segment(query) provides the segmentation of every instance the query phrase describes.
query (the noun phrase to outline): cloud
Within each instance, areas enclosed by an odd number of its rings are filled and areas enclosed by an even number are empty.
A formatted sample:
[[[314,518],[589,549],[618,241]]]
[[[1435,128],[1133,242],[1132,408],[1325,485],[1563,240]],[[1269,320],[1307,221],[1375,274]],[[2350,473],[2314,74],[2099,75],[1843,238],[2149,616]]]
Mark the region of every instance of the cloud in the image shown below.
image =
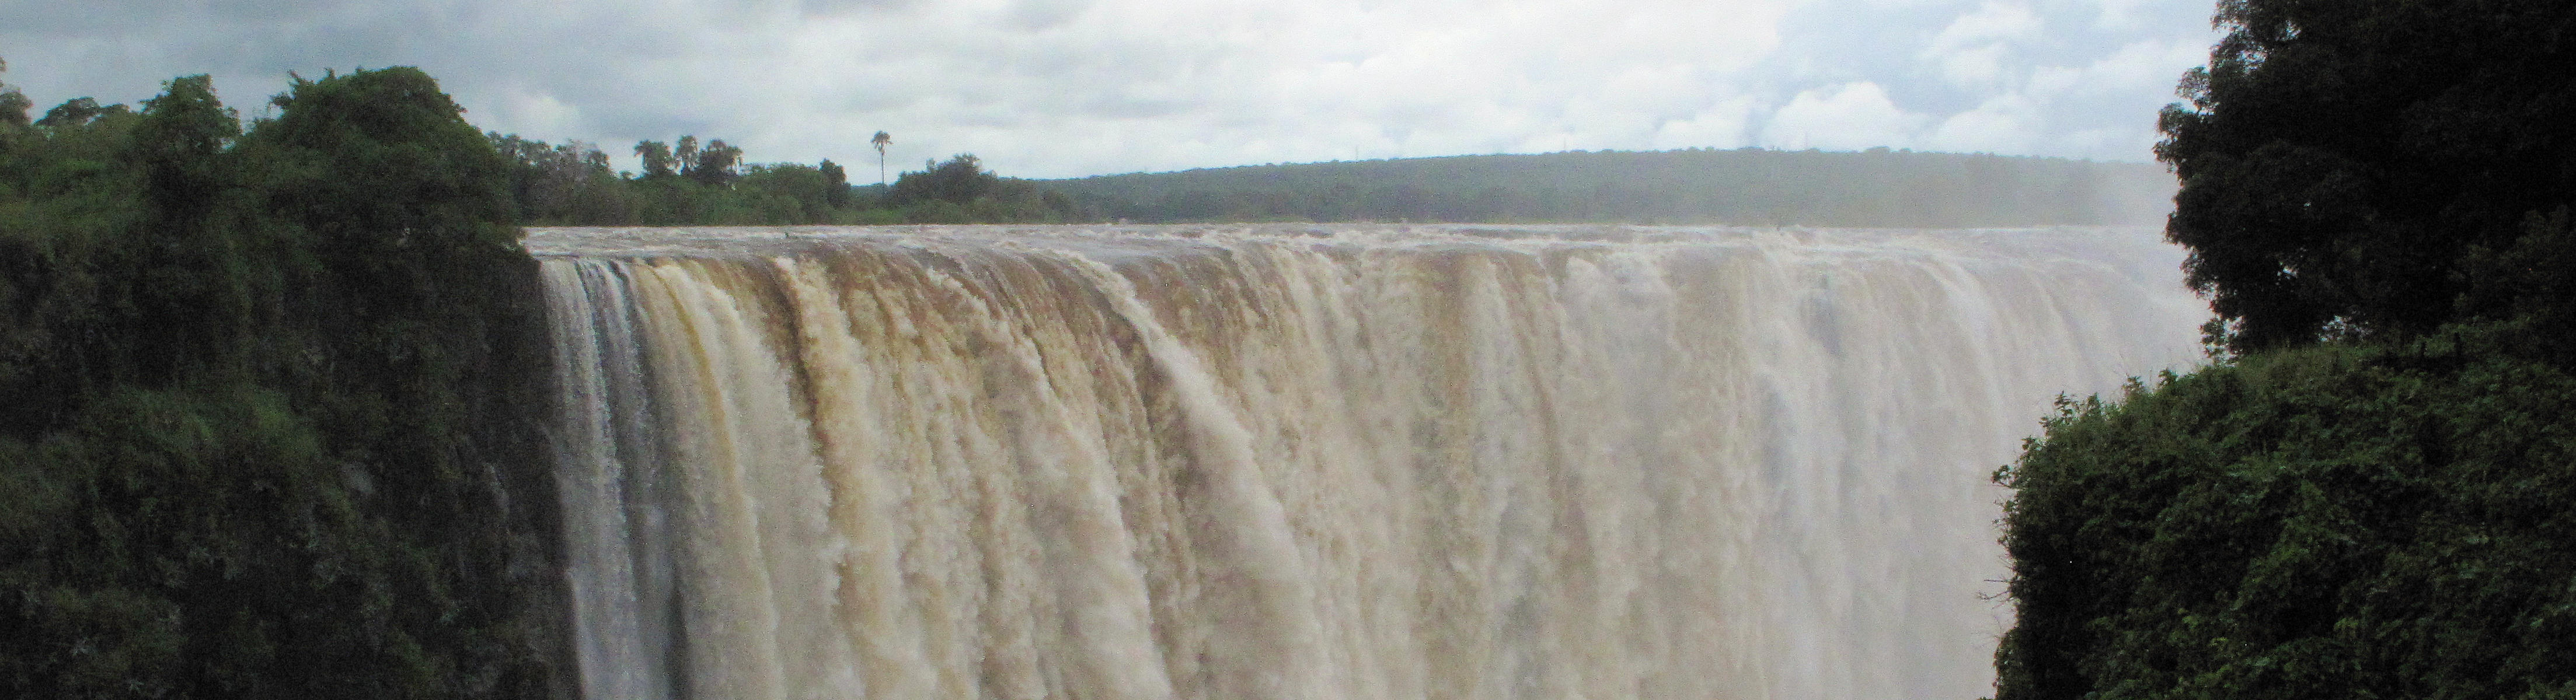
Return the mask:
[[[2014,153],[2042,150],[2030,141],[2033,136],[2043,134],[2041,105],[2021,95],[2008,95],[1994,98],[1972,110],[1951,115],[1939,123],[1926,138],[1926,146],[1933,150],[1964,152]]]
[[[2014,45],[2027,42],[2043,35],[2044,22],[2024,6],[1989,3],[1956,19],[1932,38],[1921,54],[1922,59],[1937,65],[1939,74],[1952,84],[1970,87],[1998,84],[2007,79]]]
[[[1975,11],[1959,16],[1931,39],[1927,52],[1935,54],[1951,52],[1967,48],[2031,40],[2044,32],[2044,22],[2025,5],[1988,2],[1981,5]]]
[[[1877,146],[1909,147],[1926,117],[1906,112],[1894,104],[1884,90],[1875,83],[1863,81],[1805,91],[1773,113],[1763,132],[1763,144],[1786,149],[1818,148],[1836,150],[1851,150]]]
[[[546,140],[592,140],[626,163],[626,144],[690,134],[742,144],[754,161],[873,160],[868,135],[892,132],[895,167],[968,151],[1008,174],[1056,176],[1268,162],[1574,149],[1641,149],[1762,144],[1847,148],[1975,144],[2039,154],[2141,160],[2174,77],[2206,53],[2208,4],[2167,0],[1311,0],[945,0],[564,0],[545,4],[486,0],[206,0],[190,3],[96,0],[76,7],[38,0],[0,0],[0,55],[10,59],[8,79],[44,106],[83,94],[126,103],[150,96],[171,76],[213,72],[226,100],[250,113],[293,72],[416,64],[438,77],[480,127]]]

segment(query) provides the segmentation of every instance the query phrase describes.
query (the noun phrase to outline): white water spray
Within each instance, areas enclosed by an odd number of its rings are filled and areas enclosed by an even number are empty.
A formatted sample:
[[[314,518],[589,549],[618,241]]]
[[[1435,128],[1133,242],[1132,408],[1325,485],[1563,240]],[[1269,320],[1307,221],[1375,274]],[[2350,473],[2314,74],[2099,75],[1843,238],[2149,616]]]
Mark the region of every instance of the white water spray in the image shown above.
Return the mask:
[[[581,670],[588,698],[1274,698],[1312,700],[1571,698],[1971,698],[1992,692],[1988,658],[2010,610],[1989,598],[2004,575],[1988,471],[2009,459],[2057,393],[2112,390],[2122,378],[2187,363],[2203,307],[2177,284],[2178,253],[2136,229],[1887,232],[1569,227],[1245,226],[1208,228],[539,229],[528,244],[545,262],[566,396],[559,439]]]

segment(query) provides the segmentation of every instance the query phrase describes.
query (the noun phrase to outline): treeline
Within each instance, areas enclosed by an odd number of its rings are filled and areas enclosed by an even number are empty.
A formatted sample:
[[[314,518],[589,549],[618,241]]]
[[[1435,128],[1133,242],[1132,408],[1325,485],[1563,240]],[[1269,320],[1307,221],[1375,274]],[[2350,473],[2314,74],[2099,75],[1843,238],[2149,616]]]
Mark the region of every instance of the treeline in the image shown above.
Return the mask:
[[[2162,222],[2174,185],[2160,166],[2004,156],[1873,150],[1857,153],[1747,149],[1494,155],[1258,166],[1046,180],[1007,178],[985,170],[973,155],[961,155],[904,173],[889,187],[850,184],[840,163],[745,163],[741,149],[716,140],[643,141],[632,147],[643,172],[617,172],[599,147],[581,142],[553,144],[494,133],[488,137],[512,164],[510,186],[521,220],[537,225],[717,225],[1283,221],[1342,222],[1587,222],[1884,227],[1957,227],[2055,225],[2150,225]]]
[[[743,150],[720,139],[700,143],[695,136],[683,136],[676,144],[644,140],[632,149],[643,165],[642,173],[613,171],[607,153],[588,143],[551,144],[491,132],[486,137],[510,164],[505,177],[518,219],[531,225],[651,226],[674,225],[847,225],[925,223],[1063,223],[1099,220],[1097,212],[1085,210],[1063,194],[1045,190],[1033,181],[1004,177],[984,169],[975,155],[960,155],[902,174],[890,187],[849,184],[844,166],[827,159],[813,165],[794,163],[745,163]]]
[[[1044,181],[1044,186],[1068,193],[1085,209],[1136,222],[1229,221],[1599,222],[1872,227],[1955,227],[2161,223],[2174,187],[2172,177],[2155,165],[1871,149],[1863,153],[1746,149],[1689,149],[1655,152],[1600,151],[1525,155],[1490,155],[1255,166]]]
[[[426,74],[396,67],[297,80],[272,102],[277,116],[244,124],[202,75],[176,79],[138,109],[74,99],[31,121],[23,94],[0,90],[0,631],[0,696],[30,698],[568,698],[550,459],[540,431],[552,398],[536,263],[519,247],[511,167]]]
[[[2166,108],[2159,156],[2183,178],[2168,235],[2189,249],[2188,280],[2213,300],[2212,367],[2135,386],[2116,400],[2070,401],[1998,481],[2017,489],[2004,518],[2018,621],[1998,650],[1999,700],[2074,698],[2576,698],[2576,476],[2576,120],[2575,6],[2556,0],[2388,3],[2224,2],[2217,23],[2228,30],[2206,66],[2183,79],[2188,104]]]

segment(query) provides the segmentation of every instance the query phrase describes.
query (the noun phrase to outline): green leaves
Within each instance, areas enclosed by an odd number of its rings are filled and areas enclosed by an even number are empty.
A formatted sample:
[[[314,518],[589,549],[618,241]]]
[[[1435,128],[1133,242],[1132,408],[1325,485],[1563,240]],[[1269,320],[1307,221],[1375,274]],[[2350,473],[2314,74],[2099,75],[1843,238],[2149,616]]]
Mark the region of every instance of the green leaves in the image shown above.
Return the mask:
[[[29,120],[26,112],[32,105],[31,99],[25,97],[21,91],[0,82],[0,128],[29,126]],[[0,133],[0,147],[5,147],[9,141],[7,133]],[[0,61],[0,72],[6,72],[6,61]]]
[[[2567,217],[2576,192],[2576,54],[2576,11],[2544,0],[2449,0],[2353,3],[2306,0],[2227,0],[2217,19],[2229,33],[2181,86],[2190,103],[2165,109],[2158,155],[2184,178],[2167,234],[2191,250],[2187,271],[2220,316],[2204,329],[2219,364],[2100,409],[2061,415],[2006,474],[2018,491],[2005,516],[2020,620],[1999,649],[2000,699],[2077,697],[2386,698],[2564,697],[2576,684],[2576,630],[2567,613],[2576,597],[2576,326],[2576,242]]]
[[[2576,389],[2576,377],[2550,365],[2495,354],[2511,334],[2491,327],[2451,328],[2447,341],[2265,353],[2172,379],[2112,404],[2074,403],[2008,472],[2017,493],[2007,508],[2005,543],[2016,568],[2010,589],[2021,615],[1998,652],[2003,698],[2112,697],[2507,697],[2568,684],[2576,670],[2554,661],[2576,656],[2576,635],[2565,609],[2576,591]]]
[[[539,434],[546,376],[533,261],[517,248],[498,156],[426,75],[402,67],[301,81],[278,101],[282,114],[244,132],[203,75],[176,79],[140,113],[79,103],[55,111],[63,118],[0,142],[0,396],[0,526],[0,645],[0,697],[543,697],[560,690],[543,636],[554,615],[541,565],[513,570],[506,563],[544,560],[542,510],[503,506],[553,500]]]
[[[2210,67],[2184,76],[2180,92],[2191,102],[2164,110],[2157,154],[2184,180],[2167,233],[2191,250],[2190,279],[2230,323],[2229,346],[2236,351],[2308,344],[2331,337],[2415,337],[2450,322],[2506,319],[2543,305],[2551,317],[2576,313],[2560,296],[2478,293],[2480,252],[2505,249],[2521,236],[2525,221],[2576,204],[2576,122],[2563,117],[2576,107],[2576,55],[2565,38],[2576,34],[2576,13],[2554,0],[2459,0],[2357,3],[2292,0],[2230,0],[2217,17],[2229,34],[2212,50]]]

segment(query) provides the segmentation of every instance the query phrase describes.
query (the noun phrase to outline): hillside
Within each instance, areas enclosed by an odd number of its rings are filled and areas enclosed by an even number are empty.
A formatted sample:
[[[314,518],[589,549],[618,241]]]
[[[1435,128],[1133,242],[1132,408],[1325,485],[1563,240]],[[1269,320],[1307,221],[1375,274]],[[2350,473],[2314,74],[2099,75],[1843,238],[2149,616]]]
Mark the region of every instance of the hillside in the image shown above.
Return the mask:
[[[1248,166],[1037,181],[1108,217],[1143,222],[1230,220],[1701,223],[1875,227],[1954,227],[2089,224],[2158,225],[2169,206],[2174,181],[2160,165],[1874,149],[1864,152],[1747,150],[1690,149],[1654,152],[1610,151],[1468,156]]]

